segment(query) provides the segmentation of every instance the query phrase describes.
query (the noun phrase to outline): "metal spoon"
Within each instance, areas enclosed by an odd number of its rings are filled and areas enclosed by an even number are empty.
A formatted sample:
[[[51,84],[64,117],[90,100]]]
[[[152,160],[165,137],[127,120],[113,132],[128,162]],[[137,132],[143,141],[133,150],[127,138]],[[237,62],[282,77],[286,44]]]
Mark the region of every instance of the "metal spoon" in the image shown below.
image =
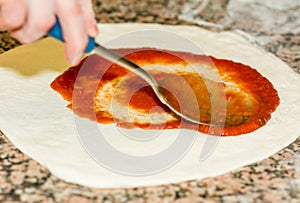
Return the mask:
[[[195,98],[195,94],[182,78],[181,76],[176,77],[168,78],[159,83],[144,69],[130,60],[122,56],[117,53],[102,46],[96,43],[93,38],[89,38],[89,42],[85,52],[88,53],[92,51],[104,58],[129,70],[133,72],[139,76],[143,79],[149,84],[160,101],[165,105],[173,112],[177,115],[184,119],[193,123],[204,125],[210,125],[210,122],[201,122],[200,119],[198,102]],[[175,95],[168,94],[168,84],[172,83],[179,83],[180,85],[174,90],[171,93],[175,91],[185,91],[185,98],[179,98],[180,100],[178,103],[178,99],[174,98]],[[50,30],[49,35],[61,41],[63,41],[62,31],[58,20],[57,19],[55,26]]]

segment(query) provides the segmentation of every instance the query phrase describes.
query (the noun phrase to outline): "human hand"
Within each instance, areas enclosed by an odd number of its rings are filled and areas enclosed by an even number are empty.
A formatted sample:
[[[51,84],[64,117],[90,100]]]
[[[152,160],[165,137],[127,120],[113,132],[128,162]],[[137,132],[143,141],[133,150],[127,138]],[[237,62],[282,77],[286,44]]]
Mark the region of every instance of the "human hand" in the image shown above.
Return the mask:
[[[95,37],[98,32],[92,6],[92,2],[89,0],[0,0],[0,30],[6,30],[10,32],[12,37],[14,37],[22,43],[29,43],[39,39],[48,33],[48,32],[53,26],[56,20],[56,16],[59,20],[61,25],[65,43],[65,52],[67,60],[74,66],[80,60],[88,42],[88,36]]]

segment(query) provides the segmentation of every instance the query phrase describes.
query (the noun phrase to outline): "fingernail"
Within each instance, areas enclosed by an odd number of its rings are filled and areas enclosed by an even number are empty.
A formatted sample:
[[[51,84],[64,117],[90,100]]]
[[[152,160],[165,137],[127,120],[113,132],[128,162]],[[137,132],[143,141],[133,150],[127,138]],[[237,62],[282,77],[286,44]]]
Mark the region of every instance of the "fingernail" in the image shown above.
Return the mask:
[[[82,56],[82,53],[81,52],[77,54],[73,57],[72,62],[71,66],[72,64],[73,66],[78,64]]]
[[[91,28],[89,30],[89,35],[92,37],[96,37],[98,33],[98,29],[96,20],[93,20],[93,26],[91,26]]]

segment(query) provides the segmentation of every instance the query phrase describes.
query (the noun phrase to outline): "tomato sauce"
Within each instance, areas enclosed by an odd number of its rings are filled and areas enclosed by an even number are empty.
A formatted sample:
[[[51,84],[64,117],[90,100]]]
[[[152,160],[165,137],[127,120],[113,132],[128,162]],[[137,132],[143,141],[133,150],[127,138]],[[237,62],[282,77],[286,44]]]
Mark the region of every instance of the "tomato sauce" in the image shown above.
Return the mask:
[[[257,71],[249,66],[224,59],[220,59],[210,56],[198,55],[190,53],[161,50],[151,48],[141,49],[116,49],[115,51],[120,53],[141,66],[157,64],[163,68],[168,65],[173,65],[185,67],[189,64],[203,64],[214,66],[220,75],[221,81],[217,82],[203,78],[197,73],[188,72],[184,68],[176,73],[160,70],[152,70],[151,74],[161,83],[174,78],[171,82],[175,89],[175,93],[168,98],[173,99],[178,96],[183,98],[187,96],[180,83],[177,81],[176,76],[181,76],[189,85],[195,94],[197,103],[197,110],[200,116],[200,121],[217,125],[220,123],[221,128],[214,128],[204,125],[197,125],[184,120],[173,113],[170,109],[160,102],[149,85],[148,86],[144,80],[133,74],[129,76],[130,72],[126,69],[110,62],[96,55],[91,55],[82,60],[80,64],[70,68],[60,75],[51,83],[51,87],[61,95],[67,101],[71,103],[68,106],[79,116],[105,124],[114,123],[121,127],[128,128],[137,127],[147,129],[158,129],[187,128],[214,135],[229,136],[234,136],[251,132],[265,125],[271,117],[271,113],[275,111],[280,102],[278,94],[271,83]],[[121,105],[137,110],[145,114],[156,113],[167,113],[174,118],[166,122],[159,123],[131,122],[113,117],[113,114],[107,109],[99,109],[96,105],[95,98],[96,92],[109,83],[115,90],[113,98]],[[194,106],[185,99],[185,106]],[[217,123],[212,117],[219,119]],[[189,113],[193,113],[192,108]],[[223,92],[223,98],[221,92]]]

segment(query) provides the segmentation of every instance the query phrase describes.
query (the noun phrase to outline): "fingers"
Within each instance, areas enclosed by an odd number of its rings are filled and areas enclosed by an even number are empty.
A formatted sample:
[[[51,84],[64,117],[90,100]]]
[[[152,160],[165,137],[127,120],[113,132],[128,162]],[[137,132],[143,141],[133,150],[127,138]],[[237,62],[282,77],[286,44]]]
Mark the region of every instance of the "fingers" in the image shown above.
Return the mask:
[[[60,21],[61,26],[65,43],[65,50],[68,61],[73,65],[79,61],[83,54],[88,42],[88,36],[86,28],[85,30],[84,18],[82,14],[82,8],[78,1],[70,0],[66,0],[62,1],[60,0],[56,0],[56,7],[57,15]]]
[[[24,0],[0,0],[0,30],[6,30],[10,31],[18,29],[24,25],[26,21],[27,10],[27,6]],[[15,10],[16,12],[11,12]]]
[[[74,66],[80,60],[87,45],[88,40],[88,36],[95,37],[98,32],[93,12],[91,0],[11,0],[0,0],[0,30],[8,30],[11,34],[14,37],[23,43],[27,43],[32,42],[40,38],[46,34],[54,24],[57,16],[59,20],[62,28],[65,45],[65,50],[66,56],[69,62]]]
[[[25,24],[20,28],[11,32],[11,35],[23,43],[29,43],[35,41],[40,38],[47,34],[48,30],[54,25],[55,21],[55,17],[54,6],[52,1],[27,0],[27,5],[28,13],[27,15]]]
[[[97,24],[95,19],[95,15],[93,11],[93,5],[91,0],[80,0],[79,3],[81,5],[84,19],[85,23],[85,27],[90,37],[96,37],[98,33],[98,31]]]

